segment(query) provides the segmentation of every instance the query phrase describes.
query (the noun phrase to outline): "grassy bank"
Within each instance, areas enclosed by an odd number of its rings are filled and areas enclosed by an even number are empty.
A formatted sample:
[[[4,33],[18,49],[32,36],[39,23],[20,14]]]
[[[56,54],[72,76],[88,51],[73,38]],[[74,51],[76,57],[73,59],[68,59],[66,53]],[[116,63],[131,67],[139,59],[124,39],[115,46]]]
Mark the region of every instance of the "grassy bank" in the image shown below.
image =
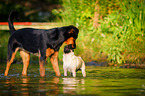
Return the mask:
[[[118,0],[114,0],[110,1],[108,0],[104,1],[104,0],[96,2],[98,0],[82,0],[80,1],[76,0],[70,1],[72,0],[62,0],[64,9],[65,10],[59,11],[63,19],[63,22],[68,25],[72,24],[76,26],[80,29],[79,37],[77,40],[77,49],[75,50],[76,54],[81,56],[87,61],[95,60],[100,61],[107,61],[111,63],[123,64],[124,63],[145,63],[145,29],[144,25],[145,19],[145,12],[144,8],[145,2],[144,0],[135,1],[133,0],[129,1],[123,0],[122,1]],[[95,28],[93,27],[94,13],[96,12],[95,7],[97,6],[99,7],[99,11],[97,11],[100,17],[99,16],[98,23],[100,25]]]

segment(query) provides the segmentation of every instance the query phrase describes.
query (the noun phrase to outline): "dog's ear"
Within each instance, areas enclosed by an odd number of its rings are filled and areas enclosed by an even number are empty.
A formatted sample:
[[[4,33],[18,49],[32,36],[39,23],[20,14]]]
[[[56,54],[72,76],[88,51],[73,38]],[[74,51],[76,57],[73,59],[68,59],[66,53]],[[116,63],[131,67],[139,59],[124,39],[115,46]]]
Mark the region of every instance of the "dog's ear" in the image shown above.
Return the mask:
[[[72,29],[67,33],[72,34],[74,33],[74,29]]]
[[[79,31],[75,26],[71,25],[69,26],[68,27],[69,31],[68,29],[68,35],[69,33],[70,37],[74,37],[74,39],[76,39],[78,35]]]

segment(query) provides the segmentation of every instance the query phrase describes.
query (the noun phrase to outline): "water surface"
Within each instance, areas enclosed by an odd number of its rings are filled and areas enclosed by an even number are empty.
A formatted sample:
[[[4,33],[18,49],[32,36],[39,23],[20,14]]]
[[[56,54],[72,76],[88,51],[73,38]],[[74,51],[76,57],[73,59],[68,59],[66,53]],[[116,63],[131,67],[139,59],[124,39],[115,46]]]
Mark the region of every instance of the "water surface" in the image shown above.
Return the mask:
[[[78,72],[76,78],[73,78],[69,73],[69,76],[64,78],[63,73],[62,65],[60,63],[60,69],[62,76],[60,77],[56,77],[51,65],[52,64],[46,64],[46,76],[42,78],[42,77],[39,76],[39,64],[30,64],[28,68],[28,76],[22,76],[21,74],[22,68],[22,64],[12,64],[10,68],[9,74],[10,75],[6,77],[4,76],[5,64],[0,64],[0,96],[44,96],[57,95],[61,96],[72,95],[87,95],[92,96],[90,95],[99,96],[145,96],[145,70],[143,69],[123,69],[115,67],[104,67],[86,66],[86,69],[87,77],[85,78],[82,77],[81,71]]]

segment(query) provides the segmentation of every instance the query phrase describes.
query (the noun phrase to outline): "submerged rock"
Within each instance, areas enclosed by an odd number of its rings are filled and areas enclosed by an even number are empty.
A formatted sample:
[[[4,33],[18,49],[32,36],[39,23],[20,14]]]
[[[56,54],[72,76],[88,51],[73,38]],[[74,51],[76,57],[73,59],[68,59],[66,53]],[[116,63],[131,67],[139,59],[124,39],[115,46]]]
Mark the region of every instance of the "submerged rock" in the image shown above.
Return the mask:
[[[87,62],[86,65],[87,66],[98,66],[105,67],[109,66],[108,62],[104,61],[106,62],[104,62],[92,61],[91,62]]]
[[[123,64],[123,66],[118,67],[120,68],[136,68],[145,69],[145,64]]]

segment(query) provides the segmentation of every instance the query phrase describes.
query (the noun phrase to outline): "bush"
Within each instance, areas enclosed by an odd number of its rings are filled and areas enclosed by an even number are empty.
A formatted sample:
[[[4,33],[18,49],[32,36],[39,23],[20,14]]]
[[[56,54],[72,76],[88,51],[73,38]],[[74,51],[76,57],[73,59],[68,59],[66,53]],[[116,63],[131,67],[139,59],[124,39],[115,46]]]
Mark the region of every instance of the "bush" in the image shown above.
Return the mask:
[[[112,3],[110,0],[106,0],[98,1],[97,6],[99,6],[100,10],[99,11],[100,18],[98,23],[101,25],[97,28],[93,28],[93,21],[96,3],[96,0],[66,0],[62,0],[64,9],[60,11],[63,21],[66,25],[68,25],[72,24],[76,26],[80,29],[79,37],[77,40],[77,48],[75,51],[77,55],[81,55],[85,60],[85,61],[98,60],[104,60],[104,58],[109,61],[113,63],[120,63],[118,64],[130,62],[131,63],[141,63],[141,58],[143,58],[145,54],[145,45],[144,43],[145,39],[144,32],[145,34],[144,27],[144,11],[143,4],[145,4],[142,0],[140,1],[135,1],[133,0],[129,1],[123,0],[121,1],[117,0],[112,0]]]

